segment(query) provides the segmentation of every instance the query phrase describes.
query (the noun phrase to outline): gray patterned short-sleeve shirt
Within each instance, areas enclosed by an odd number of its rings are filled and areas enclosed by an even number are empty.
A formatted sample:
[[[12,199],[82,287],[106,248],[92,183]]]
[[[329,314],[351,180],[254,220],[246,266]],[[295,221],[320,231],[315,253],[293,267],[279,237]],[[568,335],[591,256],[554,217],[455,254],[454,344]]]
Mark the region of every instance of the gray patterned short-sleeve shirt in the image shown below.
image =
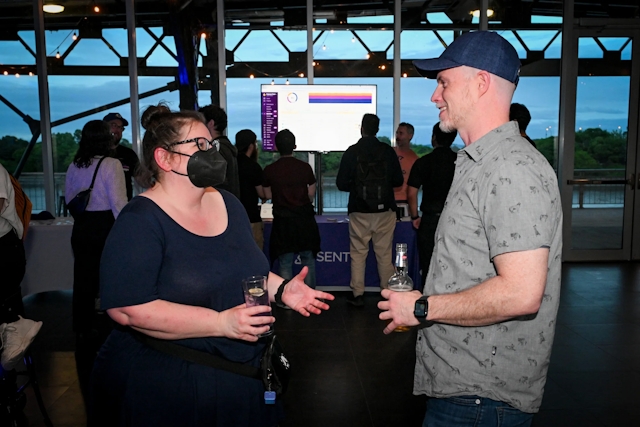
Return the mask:
[[[477,285],[497,274],[492,259],[503,253],[549,248],[548,276],[541,306],[537,314],[483,327],[462,327],[436,323],[419,331],[417,344],[414,393],[438,397],[476,395],[507,403],[524,412],[537,412],[540,406],[549,363],[560,293],[562,237],[562,212],[556,175],[548,162],[519,132],[516,122],[510,122],[494,130],[458,152],[455,175],[436,233],[436,243],[424,291],[425,296],[459,292]]]

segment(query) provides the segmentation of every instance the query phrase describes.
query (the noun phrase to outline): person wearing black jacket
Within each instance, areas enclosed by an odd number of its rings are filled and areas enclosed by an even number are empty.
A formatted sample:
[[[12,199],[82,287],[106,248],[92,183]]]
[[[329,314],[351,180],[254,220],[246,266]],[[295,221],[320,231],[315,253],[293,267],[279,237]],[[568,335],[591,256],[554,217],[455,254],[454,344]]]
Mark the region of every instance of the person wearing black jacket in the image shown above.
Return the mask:
[[[228,191],[238,198],[240,198],[240,189],[238,167],[237,156],[238,158],[238,151],[228,138],[223,133],[227,127],[227,113],[221,108],[214,105],[209,105],[198,109],[204,115],[207,127],[213,139],[220,142],[219,151],[227,163],[226,175],[224,183],[216,187],[218,189],[223,189]]]
[[[362,138],[355,144],[349,147],[342,157],[336,181],[337,189],[350,193],[348,205],[351,267],[351,279],[350,284],[353,294],[349,296],[348,303],[358,307],[364,306],[363,296],[365,288],[365,274],[366,260],[369,250],[369,242],[373,241],[373,248],[376,256],[381,288],[386,288],[388,280],[394,272],[392,257],[392,246],[396,220],[396,206],[393,188],[402,186],[404,180],[399,162],[392,147],[379,141],[376,137],[379,127],[379,118],[372,114],[365,114],[362,120],[361,131]],[[385,171],[386,185],[381,186],[384,190],[378,203],[373,205],[364,198],[358,188],[362,183],[358,183],[359,177],[358,168],[362,162],[362,157],[372,158],[377,157],[384,160],[376,169]]]
[[[262,186],[263,180],[263,171],[261,167],[257,162],[258,154],[257,142],[255,133],[248,129],[243,129],[236,134],[235,141],[235,145],[238,151],[238,168],[240,191],[240,200],[246,210],[251,226],[254,239],[262,251],[264,242],[263,227],[260,210],[258,203],[261,200],[266,200],[264,190]]]
[[[435,244],[434,240],[439,219],[454,176],[456,154],[450,148],[457,135],[456,131],[446,133],[441,130],[438,123],[433,126],[432,139],[433,151],[417,160],[412,168],[408,181],[408,200],[410,213],[414,226],[418,231],[418,248],[422,282],[426,279],[431,257]],[[423,190],[422,201],[420,205],[422,217],[418,216],[417,194],[421,186]]]

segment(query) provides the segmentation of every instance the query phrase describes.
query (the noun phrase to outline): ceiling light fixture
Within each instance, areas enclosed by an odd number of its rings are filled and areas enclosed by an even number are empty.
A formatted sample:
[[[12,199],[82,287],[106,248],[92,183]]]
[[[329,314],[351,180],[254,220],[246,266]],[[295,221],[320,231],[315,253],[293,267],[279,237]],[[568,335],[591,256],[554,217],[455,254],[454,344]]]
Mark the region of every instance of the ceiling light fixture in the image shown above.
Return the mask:
[[[474,16],[472,17],[479,18],[480,16],[480,11],[478,10],[474,10],[469,13]],[[487,9],[487,17],[492,17],[494,14],[494,10],[492,9]]]
[[[56,57],[58,60],[61,56],[59,51],[57,51],[56,56]]]
[[[43,11],[47,13],[55,14],[63,12],[65,8],[61,5],[55,4],[46,4],[44,5],[43,6]]]

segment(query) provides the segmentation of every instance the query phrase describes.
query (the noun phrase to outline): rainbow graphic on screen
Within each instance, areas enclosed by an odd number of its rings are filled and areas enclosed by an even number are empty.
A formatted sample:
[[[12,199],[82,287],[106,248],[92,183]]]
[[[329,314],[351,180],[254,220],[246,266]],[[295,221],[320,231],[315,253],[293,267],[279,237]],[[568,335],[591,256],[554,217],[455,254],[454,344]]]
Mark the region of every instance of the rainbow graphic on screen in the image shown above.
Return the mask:
[[[372,93],[309,93],[309,104],[327,103],[348,104],[372,104]]]

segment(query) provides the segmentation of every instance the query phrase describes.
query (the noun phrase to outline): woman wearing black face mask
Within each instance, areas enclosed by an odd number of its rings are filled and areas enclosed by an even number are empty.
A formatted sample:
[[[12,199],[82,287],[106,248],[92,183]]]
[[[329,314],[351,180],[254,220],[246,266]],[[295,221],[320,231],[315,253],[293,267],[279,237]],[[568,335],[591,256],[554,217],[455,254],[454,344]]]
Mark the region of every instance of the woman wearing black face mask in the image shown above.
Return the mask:
[[[94,368],[89,425],[226,426],[275,426],[282,417],[282,405],[265,405],[264,386],[260,380],[195,363],[159,350],[148,343],[167,340],[184,347],[217,355],[234,362],[257,366],[265,344],[256,336],[267,331],[273,319],[268,306],[245,307],[241,279],[254,275],[267,275],[271,302],[284,280],[269,271],[269,263],[253,240],[248,218],[241,203],[228,192],[212,188],[224,179],[224,165],[200,114],[191,112],[167,114],[148,125],[143,141],[143,175],[137,179],[149,189],[131,201],[121,213],[108,239],[101,265],[101,305],[121,327],[114,331],[102,347]],[[308,288],[303,281],[306,270],[284,286],[282,300],[303,315],[318,314],[329,307],[318,298],[333,300],[331,295]]]

